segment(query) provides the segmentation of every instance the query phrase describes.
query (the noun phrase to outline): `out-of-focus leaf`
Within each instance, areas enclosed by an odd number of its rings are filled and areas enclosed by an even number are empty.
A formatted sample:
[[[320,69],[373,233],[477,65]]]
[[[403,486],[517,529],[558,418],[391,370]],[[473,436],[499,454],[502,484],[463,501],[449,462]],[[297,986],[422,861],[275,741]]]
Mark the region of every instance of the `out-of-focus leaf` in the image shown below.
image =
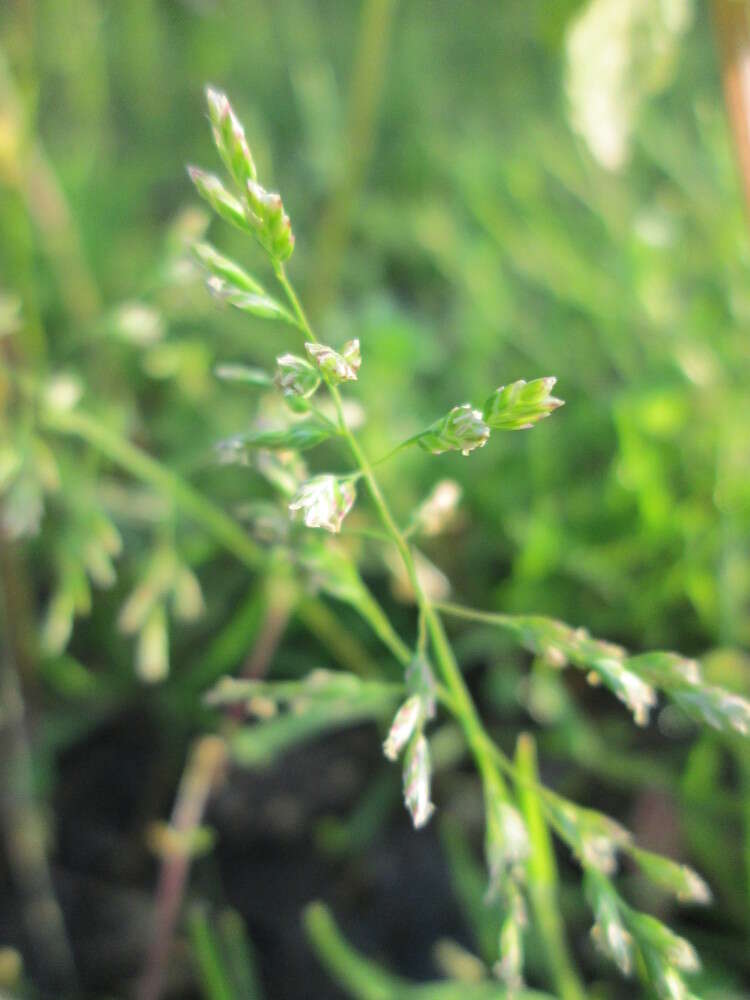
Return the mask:
[[[323,418],[312,416],[279,430],[268,430],[260,429],[247,431],[219,442],[216,447],[222,461],[248,463],[250,449],[276,449],[302,451],[315,447],[337,434],[336,427]]]
[[[450,982],[435,982],[418,985],[391,974],[353,949],[340,933],[328,909],[321,903],[313,903],[305,910],[304,921],[307,935],[318,956],[334,978],[351,996],[360,1000],[511,1000],[511,995],[505,987],[492,980],[475,984]],[[522,989],[512,993],[513,1000],[552,1000],[551,995],[536,990]]]
[[[354,675],[320,670],[315,671],[302,681],[261,682],[224,678],[206,697],[207,704],[220,705],[243,703],[252,711],[265,716],[264,720],[246,726],[230,735],[230,748],[235,758],[244,765],[257,765],[267,763],[284,750],[321,732],[338,729],[356,722],[383,717],[391,711],[395,702],[403,693],[402,685],[362,680]],[[279,705],[289,709],[279,714]]]
[[[289,313],[281,304],[266,293],[249,292],[234,286],[223,279],[213,276],[208,279],[207,286],[215,297],[239,310],[262,318],[275,319],[282,319],[293,324],[294,321]]]
[[[215,375],[220,379],[224,381],[246,383],[265,388],[270,387],[273,383],[271,376],[261,369],[238,364],[231,364],[225,363],[216,366],[215,371]]]

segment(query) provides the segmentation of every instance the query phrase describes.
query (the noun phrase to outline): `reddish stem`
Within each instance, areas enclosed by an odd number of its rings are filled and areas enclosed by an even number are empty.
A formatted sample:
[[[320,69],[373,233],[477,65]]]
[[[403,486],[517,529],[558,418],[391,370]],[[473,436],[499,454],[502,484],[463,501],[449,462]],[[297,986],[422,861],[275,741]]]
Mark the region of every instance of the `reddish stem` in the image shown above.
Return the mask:
[[[158,1000],[162,990],[176,924],[187,883],[191,860],[190,841],[189,834],[200,826],[209,797],[222,772],[226,758],[225,742],[215,736],[205,736],[197,741],[191,751],[180,784],[170,823],[171,831],[177,835],[172,842],[164,842],[164,857],[159,876],[155,905],[156,915],[153,942],[137,994],[138,1000]]]
[[[747,209],[750,213],[750,26],[747,3],[734,0],[714,0],[713,10],[721,61],[722,79],[726,103]]]

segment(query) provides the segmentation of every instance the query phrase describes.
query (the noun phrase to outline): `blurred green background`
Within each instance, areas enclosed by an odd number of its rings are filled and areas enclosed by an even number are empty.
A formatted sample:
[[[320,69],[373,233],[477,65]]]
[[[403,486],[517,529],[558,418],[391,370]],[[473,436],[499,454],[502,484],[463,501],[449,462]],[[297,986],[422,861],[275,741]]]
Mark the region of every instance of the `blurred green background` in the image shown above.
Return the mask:
[[[241,517],[269,491],[254,470],[216,465],[213,443],[250,425],[257,397],[212,377],[217,361],[269,366],[294,340],[279,328],[216,308],[185,248],[207,225],[184,172],[188,162],[215,169],[201,90],[208,81],[226,90],[243,121],[262,177],[282,192],[298,241],[289,270],[327,340],[360,337],[364,361],[356,395],[367,416],[360,436],[377,455],[465,399],[480,403],[496,384],[553,374],[566,407],[530,434],[512,434],[466,459],[409,452],[382,468],[382,481],[403,519],[440,477],[457,478],[464,490],[460,525],[424,551],[448,575],[457,600],[483,608],[554,615],[639,651],[656,646],[703,657],[709,677],[741,692],[750,688],[750,476],[750,240],[723,98],[715,35],[707,5],[680,0],[450,2],[446,0],[278,0],[5,0],[0,9],[0,308],[5,360],[31,378],[80,388],[81,406]],[[160,497],[90,451],[42,431],[2,378],[2,439],[4,626],[27,707],[26,741],[6,745],[8,799],[0,939],[26,960],[21,995],[125,996],[143,964],[156,866],[143,830],[169,813],[190,740],[215,724],[199,693],[251,652],[275,594]],[[480,821],[467,809],[469,836],[448,826],[413,839],[398,808],[398,775],[378,779],[377,737],[359,730],[318,745],[313,758],[291,756],[258,777],[232,776],[214,804],[219,847],[196,865],[198,898],[242,913],[257,954],[258,996],[340,996],[306,950],[296,914],[316,894],[331,899],[358,945],[416,980],[436,974],[429,950],[441,935],[473,945],[458,900],[471,898],[471,832]],[[740,996],[749,971],[750,761],[746,752],[681,729],[666,712],[647,733],[634,732],[610,700],[536,675],[495,637],[458,631],[458,648],[504,744],[521,728],[536,727],[550,781],[627,819],[648,844],[696,863],[716,890],[717,906],[688,928],[707,962],[706,996]],[[198,621],[170,623],[170,676],[147,686],[133,668],[133,640],[117,629],[118,612],[157,550],[173,552],[199,577],[206,609]],[[17,774],[40,819],[77,969],[78,988],[58,982],[24,922],[12,842]],[[102,514],[117,524],[124,543],[113,585],[81,595],[92,526]],[[329,652],[292,617],[270,668],[273,676],[293,676],[327,663]],[[577,948],[607,998],[620,988],[590,956],[571,866],[568,911]],[[368,582],[406,628],[413,620],[372,551],[363,551]],[[210,238],[253,270],[261,261],[240,235],[214,223]],[[173,997],[204,996],[183,935],[185,961],[170,979]],[[333,607],[350,635],[380,657],[366,629],[348,610]],[[447,777],[443,797],[460,817],[469,777]]]

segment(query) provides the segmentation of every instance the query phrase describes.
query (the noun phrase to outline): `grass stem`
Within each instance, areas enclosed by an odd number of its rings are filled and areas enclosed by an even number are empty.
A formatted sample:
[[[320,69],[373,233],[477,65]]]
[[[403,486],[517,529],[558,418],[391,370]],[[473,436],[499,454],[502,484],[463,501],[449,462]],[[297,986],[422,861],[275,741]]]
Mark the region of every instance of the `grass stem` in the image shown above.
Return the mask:
[[[525,780],[519,788],[519,801],[529,834],[531,849],[527,863],[529,892],[535,922],[543,945],[544,959],[560,1000],[583,1000],[585,993],[572,964],[565,939],[558,898],[559,879],[550,830],[545,820],[542,800],[538,790],[539,780],[535,742],[529,734],[521,734],[518,740],[515,761],[520,777]]]

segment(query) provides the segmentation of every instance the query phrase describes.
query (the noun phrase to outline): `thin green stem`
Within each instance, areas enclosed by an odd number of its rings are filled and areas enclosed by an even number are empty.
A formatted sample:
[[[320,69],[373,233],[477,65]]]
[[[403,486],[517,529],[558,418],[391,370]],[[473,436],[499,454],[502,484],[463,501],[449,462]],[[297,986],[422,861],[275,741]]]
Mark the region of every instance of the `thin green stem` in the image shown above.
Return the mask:
[[[309,597],[299,602],[296,615],[305,626],[335,657],[341,664],[345,665],[354,673],[366,678],[377,678],[382,673],[379,667],[351,629],[344,628],[334,613],[326,603],[314,597]]]
[[[357,607],[360,613],[370,625],[383,644],[388,648],[399,663],[405,667],[411,662],[412,656],[410,649],[403,641],[393,627],[388,617],[380,606],[368,592],[367,598],[358,602]]]
[[[418,620],[417,651],[420,655],[426,654],[427,650],[428,638],[427,627],[425,617],[422,611],[420,609]]]
[[[362,538],[383,543],[391,544],[391,537],[382,532],[373,529],[363,528],[346,528],[340,532],[342,537]]]
[[[448,602],[436,602],[435,607],[447,615],[496,626],[515,629],[517,626],[512,616],[497,612],[487,612]]]
[[[314,333],[309,322],[299,299],[292,285],[287,276],[283,263],[275,261],[273,263],[275,274],[285,293],[291,305],[299,327],[304,334],[308,337],[311,342],[318,343],[317,338]]]
[[[204,908],[196,904],[188,913],[187,926],[193,959],[196,965],[205,995],[210,1000],[238,1000],[227,973],[219,945]]]
[[[522,734],[517,743],[516,763],[519,773],[525,780],[523,787],[519,788],[519,800],[529,834],[531,849],[527,864],[529,891],[536,924],[543,943],[544,957],[560,1000],[582,1000],[585,994],[569,956],[559,909],[558,892],[559,879],[550,830],[544,817],[544,804],[538,790],[539,781],[534,740],[527,734]]]
[[[371,462],[372,468],[377,467],[383,464],[408,447],[416,442],[422,435],[420,431],[420,433],[413,435],[399,444],[377,459]]]
[[[365,1000],[393,1000],[408,993],[408,985],[383,971],[381,967],[354,952],[342,937],[327,908],[321,903],[311,903],[304,912],[305,929],[315,951],[323,963],[352,994]]]

